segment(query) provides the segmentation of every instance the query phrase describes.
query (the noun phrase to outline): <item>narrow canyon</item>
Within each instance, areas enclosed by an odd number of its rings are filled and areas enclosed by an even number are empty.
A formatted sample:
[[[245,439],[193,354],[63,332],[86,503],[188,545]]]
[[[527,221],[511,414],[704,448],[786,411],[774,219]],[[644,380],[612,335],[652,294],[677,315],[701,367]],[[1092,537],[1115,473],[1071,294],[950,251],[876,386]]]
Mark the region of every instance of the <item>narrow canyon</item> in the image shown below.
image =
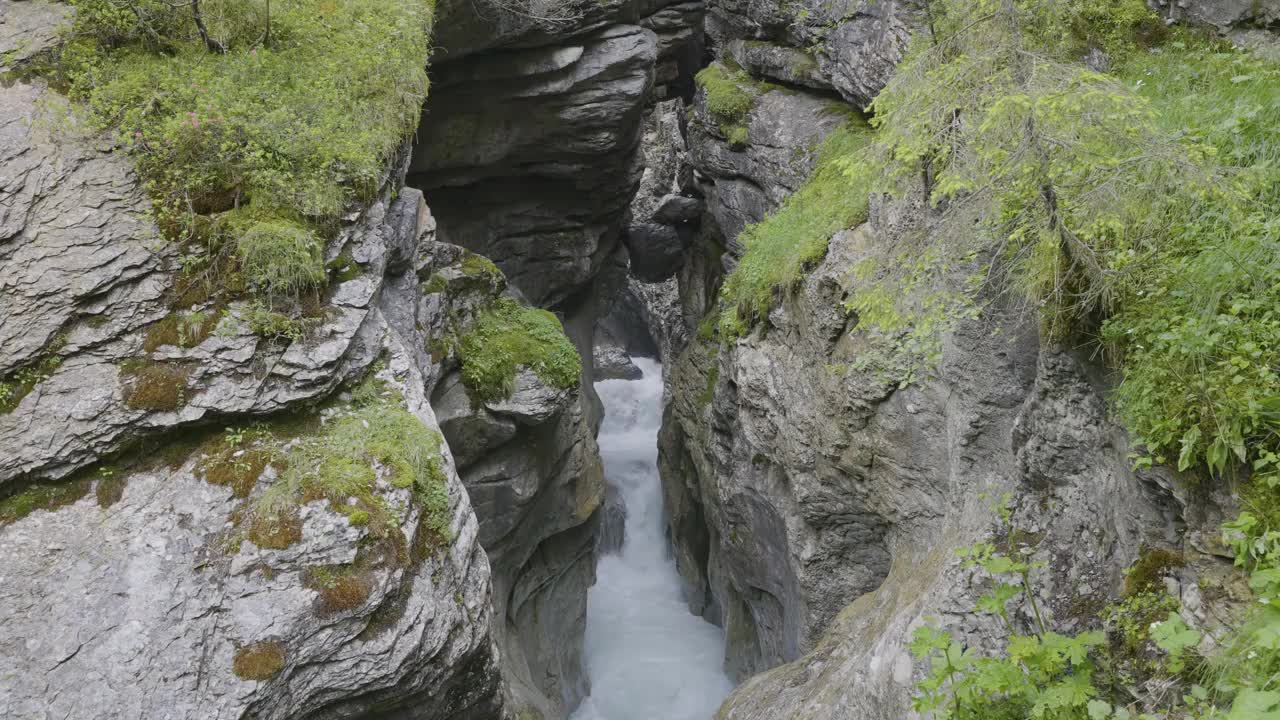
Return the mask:
[[[1279,584],[1280,557],[1280,348],[1271,293],[1280,285],[1280,3],[1276,0],[437,0],[0,0],[0,717],[18,720],[775,720],[1280,718]],[[1166,316],[1186,304],[1211,320]]]

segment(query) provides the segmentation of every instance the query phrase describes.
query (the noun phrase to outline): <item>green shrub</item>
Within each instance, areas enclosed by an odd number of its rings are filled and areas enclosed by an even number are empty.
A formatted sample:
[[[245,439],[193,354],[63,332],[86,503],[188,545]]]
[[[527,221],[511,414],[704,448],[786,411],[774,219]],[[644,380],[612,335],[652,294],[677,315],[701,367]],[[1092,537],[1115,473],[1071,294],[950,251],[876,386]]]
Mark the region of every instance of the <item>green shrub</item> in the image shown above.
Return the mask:
[[[417,125],[428,86],[426,70],[433,5],[429,0],[277,0],[269,4],[254,0],[202,0],[198,5],[152,0],[70,0],[77,13],[52,79],[85,105],[91,127],[114,131],[121,146],[133,157],[151,198],[155,217],[168,238],[184,243],[185,261],[202,262],[235,283],[197,282],[179,293],[182,308],[191,305],[190,289],[204,287],[204,296],[239,292],[239,271],[227,267],[224,232],[244,269],[249,290],[263,294],[269,302],[323,285],[322,246],[346,211],[372,198],[387,179],[390,161]],[[209,233],[206,218],[226,213],[252,215],[256,224],[225,223],[220,232]],[[201,32],[192,15],[198,6],[207,32]],[[296,318],[298,307],[276,309]],[[337,269],[338,281],[352,268]]]
[[[526,367],[534,371],[541,379],[554,387],[568,389],[578,385],[581,371],[581,361],[575,347],[565,335],[559,320],[549,311],[522,306],[504,297],[482,312],[462,337],[457,349],[462,366],[462,376],[467,389],[480,401],[492,401],[508,397],[514,390],[514,383],[519,367]]]
[[[238,240],[237,251],[242,269],[250,286],[270,301],[279,298],[296,300],[304,291],[321,286],[327,280],[323,259],[323,245],[312,232],[296,224],[284,221],[259,222],[244,232]]]
[[[824,256],[831,237],[840,230],[854,226],[865,219],[872,178],[870,170],[850,178],[844,169],[852,162],[856,162],[871,136],[865,122],[853,120],[833,132],[817,150],[818,158],[815,169],[806,182],[773,213],[761,222],[748,227],[738,238],[744,249],[741,260],[722,285],[721,296],[723,310],[719,323],[722,337],[731,338],[743,334],[753,324],[766,316],[774,301],[776,292],[790,287],[802,277],[802,273]]]
[[[165,17],[150,30],[141,29],[107,0],[75,0],[80,13],[64,62],[72,94],[88,101],[92,120],[101,127],[114,128],[137,160],[162,210],[175,217],[252,203],[259,207],[295,210],[309,217],[336,218],[349,200],[366,197],[382,183],[387,160],[417,124],[427,86],[426,69],[431,3],[388,0],[278,0],[272,4],[271,38],[263,38],[264,25],[248,20],[256,32],[233,29],[257,3],[224,2],[228,53],[210,53],[184,17]],[[167,4],[156,1],[152,4],[164,16]]]
[[[1153,105],[1162,124],[1212,147],[1232,193],[1187,198],[1169,214],[1166,237],[1125,264],[1127,282],[1119,287],[1116,313],[1107,321],[1102,333],[1114,357],[1121,360],[1125,376],[1115,398],[1120,417],[1158,462],[1176,462],[1183,470],[1203,463],[1219,473],[1238,462],[1249,462],[1264,480],[1277,477],[1276,453],[1280,450],[1280,311],[1280,145],[1280,64],[1242,52],[1186,38],[1159,51],[1134,57],[1121,71]]]

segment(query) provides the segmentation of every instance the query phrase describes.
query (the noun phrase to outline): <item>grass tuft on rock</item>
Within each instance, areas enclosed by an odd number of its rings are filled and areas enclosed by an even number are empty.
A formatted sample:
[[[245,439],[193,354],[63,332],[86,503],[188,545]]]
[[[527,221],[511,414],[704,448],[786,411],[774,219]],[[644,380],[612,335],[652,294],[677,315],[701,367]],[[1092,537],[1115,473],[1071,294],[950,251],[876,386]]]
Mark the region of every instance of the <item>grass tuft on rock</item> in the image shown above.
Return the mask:
[[[279,298],[298,299],[305,291],[320,287],[327,281],[327,275],[322,256],[322,242],[309,230],[294,222],[277,220],[256,223],[239,237],[237,251],[241,268],[250,287],[261,296],[271,300]]]
[[[132,409],[167,412],[176,411],[186,403],[187,383],[191,368],[181,364],[145,361],[124,368],[124,373],[127,379],[124,394],[125,405]]]
[[[738,240],[745,250],[740,262],[725,280],[721,293],[724,309],[718,322],[722,338],[732,338],[745,334],[753,324],[767,315],[775,300],[775,293],[788,288],[802,278],[804,272],[824,256],[831,238],[836,232],[856,225],[866,218],[872,175],[869,171],[851,177],[845,173],[851,158],[857,158],[872,135],[865,122],[857,118],[834,131],[819,147],[817,164],[809,179],[774,212],[764,220],[745,229]]]
[[[545,382],[554,387],[568,389],[578,385],[581,371],[581,359],[555,315],[545,310],[522,306],[510,299],[503,298],[481,313],[471,327],[466,331],[458,345],[463,381],[473,397],[483,402],[501,400],[512,394],[518,369],[523,366],[531,369]]]
[[[717,121],[721,132],[731,144],[737,146],[745,144],[747,137],[747,129],[745,122],[759,93],[755,82],[743,71],[717,63],[702,69],[695,77],[695,83],[705,91],[707,109]]]
[[[185,348],[192,348],[197,346],[211,335],[224,314],[222,308],[212,310],[190,311],[176,310],[150,327],[146,332],[143,349],[149,353],[166,346]]]
[[[280,641],[264,641],[237,648],[233,658],[233,671],[240,679],[255,681],[266,681],[278,674],[283,669],[285,662],[285,647]]]
[[[248,498],[258,480],[269,464],[280,470],[288,466],[285,456],[266,427],[259,426],[247,429],[228,428],[222,436],[211,438],[204,446],[201,459],[195,468],[210,484],[229,487],[237,498]]]

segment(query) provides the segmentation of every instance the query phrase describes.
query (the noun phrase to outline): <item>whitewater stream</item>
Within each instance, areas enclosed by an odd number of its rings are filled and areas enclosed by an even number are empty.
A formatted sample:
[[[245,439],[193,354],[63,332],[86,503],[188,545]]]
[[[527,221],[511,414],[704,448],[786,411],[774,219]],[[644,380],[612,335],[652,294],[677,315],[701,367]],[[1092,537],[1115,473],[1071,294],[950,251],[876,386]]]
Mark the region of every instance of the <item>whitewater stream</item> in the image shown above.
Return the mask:
[[[680,581],[665,538],[661,489],[657,471],[657,438],[662,412],[662,371],[656,362],[638,358],[634,361],[644,372],[642,380],[605,380],[595,384],[606,411],[598,439],[608,482],[619,489],[627,510],[625,542],[620,553],[599,558],[597,583],[589,592],[586,627],[585,660],[592,691],[570,720],[710,720],[733,686],[723,670],[724,631],[691,614],[683,596]]]

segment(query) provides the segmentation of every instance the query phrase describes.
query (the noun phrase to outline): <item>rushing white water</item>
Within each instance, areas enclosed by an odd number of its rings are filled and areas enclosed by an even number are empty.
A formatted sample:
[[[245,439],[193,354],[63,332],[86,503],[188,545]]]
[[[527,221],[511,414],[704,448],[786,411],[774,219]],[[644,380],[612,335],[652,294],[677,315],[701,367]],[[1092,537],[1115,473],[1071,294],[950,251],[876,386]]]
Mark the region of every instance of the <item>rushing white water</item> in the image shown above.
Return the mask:
[[[606,410],[598,441],[609,483],[620,489],[627,511],[625,542],[621,553],[599,559],[597,583],[589,592],[584,657],[591,683],[591,693],[570,720],[709,720],[733,686],[722,670],[724,641],[723,631],[690,613],[685,602],[674,561],[670,558],[663,529],[662,500],[657,468],[657,435],[661,419],[662,385],[660,366],[651,360],[634,359],[645,375],[639,380],[607,380],[595,384]]]

